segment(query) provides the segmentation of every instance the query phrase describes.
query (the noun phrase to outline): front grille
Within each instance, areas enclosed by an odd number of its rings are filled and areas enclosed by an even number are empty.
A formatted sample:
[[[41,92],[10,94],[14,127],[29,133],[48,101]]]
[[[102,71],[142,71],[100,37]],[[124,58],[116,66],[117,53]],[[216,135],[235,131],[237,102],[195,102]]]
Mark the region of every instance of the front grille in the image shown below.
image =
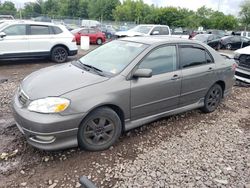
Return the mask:
[[[18,99],[21,105],[25,105],[28,101],[29,99],[27,95],[26,95],[21,89],[18,96]]]
[[[236,71],[235,74],[237,76],[244,78],[250,79],[250,73],[249,75],[239,72]]]
[[[250,56],[248,55],[242,55],[239,59],[239,66],[243,67],[248,68],[250,69]]]

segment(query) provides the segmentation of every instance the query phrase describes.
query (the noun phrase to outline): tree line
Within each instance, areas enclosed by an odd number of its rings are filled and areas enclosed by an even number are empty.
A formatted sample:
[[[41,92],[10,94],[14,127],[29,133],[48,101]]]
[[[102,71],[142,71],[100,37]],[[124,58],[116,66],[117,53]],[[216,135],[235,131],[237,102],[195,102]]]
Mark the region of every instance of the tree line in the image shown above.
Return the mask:
[[[0,3],[0,14],[10,14],[16,16],[26,18],[36,17],[42,15],[46,15],[53,18],[65,17],[72,18],[92,19],[116,21],[129,21],[137,23],[154,24],[163,24],[168,25],[171,27],[198,28],[200,25],[206,29],[211,28],[215,29],[232,30],[237,28],[240,26],[250,26],[250,0],[245,0],[241,5],[239,15],[241,16],[238,18],[232,15],[226,15],[221,12],[213,10],[204,6],[194,11],[185,8],[167,7],[158,7],[144,3],[143,0],[123,0],[121,3],[120,0],[46,0],[38,0],[35,2],[31,2],[25,3],[23,8],[17,11],[14,4],[10,1],[5,1],[4,3]]]

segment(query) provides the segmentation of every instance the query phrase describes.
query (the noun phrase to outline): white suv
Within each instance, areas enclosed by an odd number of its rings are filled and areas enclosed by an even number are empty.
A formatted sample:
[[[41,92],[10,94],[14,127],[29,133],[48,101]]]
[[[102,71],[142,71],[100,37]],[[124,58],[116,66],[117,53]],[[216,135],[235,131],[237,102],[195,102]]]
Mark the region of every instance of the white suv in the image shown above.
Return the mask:
[[[72,56],[77,54],[78,49],[76,43],[75,37],[62,25],[56,25],[52,23],[48,23],[29,21],[14,21],[10,22],[5,22],[0,25],[0,59],[21,58],[46,57],[50,57],[54,62],[61,63],[66,61],[68,56]]]
[[[127,31],[120,31],[115,33],[115,34],[118,38],[121,37],[125,37],[142,36],[159,35],[165,35],[169,36],[171,35],[169,27],[166,25],[155,25],[146,24],[142,25],[138,25],[135,27]]]

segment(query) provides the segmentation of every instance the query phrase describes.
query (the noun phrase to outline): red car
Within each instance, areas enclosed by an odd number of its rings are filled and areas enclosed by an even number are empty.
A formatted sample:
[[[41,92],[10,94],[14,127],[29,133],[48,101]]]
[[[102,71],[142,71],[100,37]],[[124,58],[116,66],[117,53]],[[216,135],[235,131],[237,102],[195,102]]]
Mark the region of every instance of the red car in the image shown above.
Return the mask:
[[[100,45],[106,41],[106,39],[105,34],[100,31],[100,30],[93,28],[79,28],[71,31],[74,35],[76,39],[77,44],[80,44],[81,40],[81,36],[89,36],[90,40],[91,45],[92,44],[96,44]]]

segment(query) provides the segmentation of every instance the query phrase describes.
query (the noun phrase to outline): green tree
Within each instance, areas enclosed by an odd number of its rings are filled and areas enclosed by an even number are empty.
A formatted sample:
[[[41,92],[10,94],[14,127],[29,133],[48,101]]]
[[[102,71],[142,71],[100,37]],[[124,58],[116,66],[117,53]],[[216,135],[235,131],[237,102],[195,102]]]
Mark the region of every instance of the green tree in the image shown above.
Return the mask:
[[[48,0],[44,2],[43,7],[43,14],[45,14],[52,17],[55,16],[59,16],[60,14],[60,6],[62,6],[62,4],[57,0]]]
[[[240,6],[240,11],[239,15],[241,16],[241,21],[245,26],[249,26],[250,24],[250,0],[245,0]]]
[[[28,2],[27,4],[26,2],[22,11],[22,14],[24,18],[35,17],[40,16],[38,15],[42,14],[42,8],[40,3],[38,2]]]
[[[15,7],[14,3],[13,3],[10,1],[6,1],[2,4],[0,4],[0,14],[7,15],[11,15],[15,16],[17,12],[16,8]]]
[[[115,8],[119,5],[120,5],[120,1],[118,0],[90,0],[89,2],[88,9],[88,13],[89,17],[95,19],[108,20],[112,20],[114,19],[112,13]]]

